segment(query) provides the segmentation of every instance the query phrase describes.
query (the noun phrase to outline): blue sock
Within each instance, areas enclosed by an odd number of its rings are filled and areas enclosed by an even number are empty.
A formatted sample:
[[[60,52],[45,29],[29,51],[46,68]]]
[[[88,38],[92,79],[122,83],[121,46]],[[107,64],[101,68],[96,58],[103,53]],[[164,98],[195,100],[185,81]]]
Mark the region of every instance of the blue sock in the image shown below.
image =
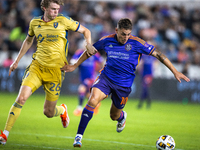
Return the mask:
[[[123,120],[124,118],[124,112],[122,111],[119,118],[116,120],[119,122]]]
[[[94,108],[86,104],[85,108],[84,108],[82,113],[81,118],[78,129],[77,134],[79,134],[83,135],[88,123],[91,119],[93,117],[94,109]]]
[[[80,94],[79,97],[79,105],[82,106],[85,96],[85,94]]]

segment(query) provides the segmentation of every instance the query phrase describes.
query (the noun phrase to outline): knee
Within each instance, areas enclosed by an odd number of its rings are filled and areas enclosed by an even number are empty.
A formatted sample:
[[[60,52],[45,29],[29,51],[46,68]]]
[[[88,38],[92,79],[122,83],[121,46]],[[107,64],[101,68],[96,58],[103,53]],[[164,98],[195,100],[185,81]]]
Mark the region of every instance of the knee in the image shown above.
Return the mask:
[[[49,110],[44,109],[43,114],[44,112],[44,115],[48,118],[52,118],[54,115],[54,113],[53,113]]]
[[[96,97],[91,97],[88,102],[88,105],[94,108],[98,105],[99,102],[98,99],[94,98]]]
[[[17,103],[24,105],[28,97],[21,95],[19,95],[16,100]]]

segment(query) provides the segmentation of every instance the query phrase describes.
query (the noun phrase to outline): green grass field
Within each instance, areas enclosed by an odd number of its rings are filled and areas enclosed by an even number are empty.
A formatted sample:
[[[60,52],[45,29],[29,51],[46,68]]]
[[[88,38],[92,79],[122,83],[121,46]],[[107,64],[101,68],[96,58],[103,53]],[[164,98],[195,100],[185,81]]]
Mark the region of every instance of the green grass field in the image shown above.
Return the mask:
[[[169,134],[175,139],[176,145],[176,150],[196,150],[200,149],[200,104],[189,104],[185,105],[177,102],[169,102],[153,101],[151,109],[146,109],[145,104],[142,109],[138,110],[136,107],[138,103],[138,100],[129,99],[125,108],[128,115],[127,118],[126,126],[123,132],[119,133],[116,132],[116,123],[109,118],[109,112],[111,100],[108,98],[102,102],[98,115],[94,115],[85,132],[82,142],[82,149],[85,150],[156,150],[155,143],[158,137],[164,134]],[[77,149],[72,146],[79,122],[80,118],[73,115],[73,111],[76,107],[77,103],[77,98],[74,96],[61,96],[58,102],[58,106],[62,103],[67,104],[70,118],[70,123],[67,129],[63,128],[59,117],[48,119],[43,114],[44,95],[33,94],[27,101],[23,108],[20,116],[11,131],[7,142],[5,146],[0,145],[0,149],[11,150],[43,150],[47,149],[54,150],[70,150]],[[0,129],[3,130],[7,118],[8,112],[15,99],[18,94],[4,93],[0,92]]]

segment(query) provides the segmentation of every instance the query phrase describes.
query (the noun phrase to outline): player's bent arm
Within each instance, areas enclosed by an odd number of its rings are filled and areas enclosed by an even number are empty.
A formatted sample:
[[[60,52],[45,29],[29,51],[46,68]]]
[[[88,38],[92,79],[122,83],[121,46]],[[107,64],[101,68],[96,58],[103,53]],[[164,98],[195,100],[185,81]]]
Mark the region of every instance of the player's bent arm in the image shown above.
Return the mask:
[[[15,58],[15,62],[19,62],[22,57],[24,56],[31,46],[33,42],[35,36],[31,37],[28,35],[27,36],[25,40],[24,40],[21,47],[16,59]]]
[[[174,75],[176,79],[180,82],[182,81],[179,79],[183,79],[188,82],[191,80],[188,78],[180,72],[176,70],[176,69],[168,58],[160,51],[156,49],[151,55],[155,57],[167,67],[169,68]]]
[[[82,33],[83,34],[87,44],[89,44],[87,43],[91,44],[91,34],[90,30],[85,27],[81,25],[80,26],[77,32]]]
[[[85,27],[81,25],[80,26],[78,30],[78,32],[83,34],[86,41],[87,46],[86,44],[87,54],[90,56],[96,54],[97,50],[92,46],[91,41],[91,31]]]
[[[16,59],[15,60],[11,65],[9,71],[9,77],[11,74],[11,72],[15,70],[18,66],[18,64],[20,60],[26,53],[31,46],[33,42],[34,38],[35,37],[30,37],[28,34],[26,38],[24,41],[18,54]]]

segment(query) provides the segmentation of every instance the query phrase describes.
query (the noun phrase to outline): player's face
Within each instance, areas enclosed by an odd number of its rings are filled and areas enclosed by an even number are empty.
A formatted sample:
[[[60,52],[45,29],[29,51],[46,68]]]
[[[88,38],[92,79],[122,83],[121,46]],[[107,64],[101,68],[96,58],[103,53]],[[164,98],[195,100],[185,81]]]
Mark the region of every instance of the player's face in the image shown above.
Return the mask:
[[[116,28],[117,39],[119,43],[124,44],[127,42],[131,34],[131,30],[121,29]]]
[[[61,6],[55,3],[50,3],[49,7],[48,8],[44,8],[45,10],[45,16],[47,17],[48,21],[50,21],[56,18],[58,14],[60,7]]]

